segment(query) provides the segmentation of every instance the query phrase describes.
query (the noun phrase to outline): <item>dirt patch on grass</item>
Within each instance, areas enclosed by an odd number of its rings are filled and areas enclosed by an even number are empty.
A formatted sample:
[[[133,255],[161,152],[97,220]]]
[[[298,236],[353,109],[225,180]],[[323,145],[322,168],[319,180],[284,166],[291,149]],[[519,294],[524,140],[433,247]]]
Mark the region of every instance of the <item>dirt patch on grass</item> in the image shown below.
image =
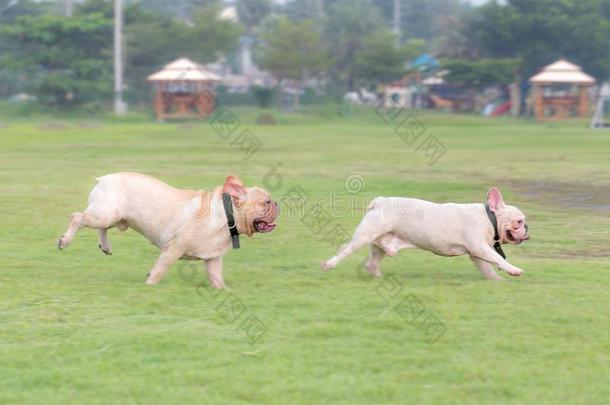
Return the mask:
[[[40,129],[47,130],[63,130],[67,128],[67,127],[68,126],[63,123],[59,122],[47,122],[40,125]]]
[[[534,258],[561,259],[610,259],[610,251],[603,247],[592,246],[587,248],[577,249],[579,248],[563,249],[559,249],[548,252],[540,253],[534,252],[530,252],[527,256]]]
[[[594,248],[587,250],[568,250],[563,252],[560,256],[573,258],[574,257],[591,258],[610,258],[610,252],[601,248],[596,249]]]
[[[537,203],[551,205],[558,208],[591,210],[601,212],[606,212],[610,211],[610,184],[602,185],[598,185],[583,183],[558,182],[538,180],[509,180],[505,182],[508,184],[518,193],[523,197],[527,199],[533,200]]]
[[[93,121],[82,121],[78,123],[79,128],[88,129],[96,129],[101,128],[105,125],[101,122]]]

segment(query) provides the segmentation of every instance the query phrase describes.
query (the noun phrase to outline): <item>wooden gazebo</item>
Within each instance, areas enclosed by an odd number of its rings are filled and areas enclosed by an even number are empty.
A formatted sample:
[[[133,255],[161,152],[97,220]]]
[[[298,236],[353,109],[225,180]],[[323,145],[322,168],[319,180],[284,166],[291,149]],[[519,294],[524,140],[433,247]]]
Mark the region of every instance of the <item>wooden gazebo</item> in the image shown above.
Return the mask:
[[[595,79],[582,71],[580,67],[562,59],[543,68],[540,72],[529,79],[533,86],[534,106],[535,117],[537,121],[575,117],[587,117],[589,113],[589,105],[588,88],[595,84]]]
[[[147,80],[154,84],[156,90],[154,104],[155,113],[158,120],[205,117],[214,110],[215,100],[212,90],[214,85],[222,79],[204,67],[186,58],[181,58],[167,65],[160,71],[148,76]]]

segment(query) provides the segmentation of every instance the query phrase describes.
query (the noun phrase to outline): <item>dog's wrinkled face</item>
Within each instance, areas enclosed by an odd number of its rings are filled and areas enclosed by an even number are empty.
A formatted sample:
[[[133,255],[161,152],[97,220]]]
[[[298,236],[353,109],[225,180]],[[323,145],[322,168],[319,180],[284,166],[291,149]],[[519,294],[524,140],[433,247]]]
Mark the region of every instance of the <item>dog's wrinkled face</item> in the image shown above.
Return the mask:
[[[518,208],[505,204],[501,194],[498,189],[492,187],[489,191],[487,197],[487,201],[491,209],[496,215],[498,226],[498,231],[500,235],[502,243],[520,244],[524,241],[529,239],[528,231],[528,227],[525,216]]]
[[[250,187],[246,189],[247,191],[247,203],[249,207],[246,212],[248,213],[253,229],[257,232],[263,233],[272,231],[276,226],[275,221],[278,214],[278,206],[276,202],[272,200],[268,192],[263,189],[256,187]]]
[[[278,206],[276,202],[272,200],[270,194],[264,189],[257,187],[250,187],[246,188],[241,180],[234,176],[228,176],[223,188],[223,192],[228,192],[231,196],[236,210],[239,214],[243,221],[242,225],[245,229],[241,230],[250,236],[255,232],[265,233],[273,230],[276,226],[275,222],[278,215]]]

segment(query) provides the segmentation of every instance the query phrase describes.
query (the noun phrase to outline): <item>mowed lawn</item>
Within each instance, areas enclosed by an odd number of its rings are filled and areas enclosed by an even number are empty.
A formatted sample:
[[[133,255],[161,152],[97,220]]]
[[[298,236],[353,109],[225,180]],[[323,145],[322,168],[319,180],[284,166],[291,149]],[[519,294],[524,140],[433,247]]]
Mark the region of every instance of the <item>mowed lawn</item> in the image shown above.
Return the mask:
[[[207,403],[211,404],[434,403],[606,403],[610,395],[610,132],[588,130],[584,123],[537,125],[532,122],[418,114],[427,131],[410,146],[393,131],[395,126],[368,112],[345,119],[288,117],[275,126],[256,126],[253,113],[237,110],[242,126],[225,140],[206,123],[196,125],[65,121],[61,124],[10,121],[0,128],[0,403]],[[141,171],[183,188],[210,188],[222,183],[228,174],[238,174],[247,185],[266,186],[276,199],[287,202],[296,190],[308,194],[307,207],[316,202],[323,210],[293,215],[285,203],[275,232],[242,239],[242,249],[226,254],[224,272],[229,289],[216,296],[208,291],[200,262],[174,266],[158,286],[145,286],[146,275],[157,257],[157,249],[134,231],[109,231],[114,255],[106,256],[97,248],[97,231],[82,230],[68,249],[58,252],[56,242],[73,211],[83,211],[95,177],[118,171]],[[446,258],[410,249],[382,262],[383,279],[372,279],[360,267],[367,250],[357,252],[328,274],[321,271],[318,264],[333,254],[338,244],[331,229],[352,233],[367,201],[376,196],[410,196],[441,202],[482,202],[490,185],[500,187],[506,200],[526,212],[532,239],[521,246],[505,248],[509,261],[527,272],[522,277],[494,283],[484,280],[466,257]],[[443,145],[446,153],[433,165],[418,144],[432,134]],[[246,161],[237,136],[247,128],[262,144]],[[335,201],[334,215],[324,217],[331,199]]]

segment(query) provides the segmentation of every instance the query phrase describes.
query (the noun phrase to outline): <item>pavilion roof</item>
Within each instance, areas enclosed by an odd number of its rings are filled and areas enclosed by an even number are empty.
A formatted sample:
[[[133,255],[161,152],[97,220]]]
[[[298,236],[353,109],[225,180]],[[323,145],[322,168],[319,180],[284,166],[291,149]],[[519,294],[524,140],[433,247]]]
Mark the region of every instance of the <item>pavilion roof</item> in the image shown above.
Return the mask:
[[[529,81],[533,83],[563,83],[586,84],[594,84],[595,80],[593,77],[583,72],[581,67],[562,59],[561,59],[551,64],[546,66],[537,74],[531,77]]]
[[[186,58],[180,58],[168,64],[161,70],[148,76],[147,81],[185,81],[208,82],[217,82],[223,80],[220,76],[214,73],[203,66],[192,61]]]

